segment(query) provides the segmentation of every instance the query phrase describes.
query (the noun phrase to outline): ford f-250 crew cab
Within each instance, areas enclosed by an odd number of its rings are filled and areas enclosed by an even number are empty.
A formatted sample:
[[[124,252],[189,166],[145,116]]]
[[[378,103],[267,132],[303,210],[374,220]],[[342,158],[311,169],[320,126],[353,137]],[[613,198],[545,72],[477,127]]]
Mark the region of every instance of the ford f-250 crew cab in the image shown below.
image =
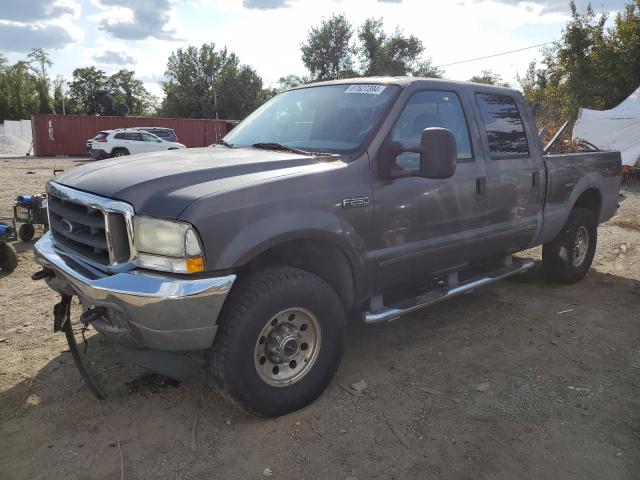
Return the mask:
[[[553,280],[575,283],[586,275],[594,256],[598,224],[613,216],[617,208],[621,165],[618,152],[602,152],[543,156],[531,111],[518,91],[494,86],[412,78],[372,78],[319,83],[287,91],[272,98],[213,147],[154,153],[80,166],[48,182],[50,230],[35,246],[36,260],[45,268],[37,274],[65,298],[77,295],[85,310],[84,319],[104,334],[139,348],[184,352],[207,350],[210,368],[225,394],[248,412],[272,417],[298,409],[314,400],[330,382],[342,357],[347,316],[358,315],[366,322],[385,321],[530,268],[533,261],[513,259],[512,254],[543,243],[543,267]]]

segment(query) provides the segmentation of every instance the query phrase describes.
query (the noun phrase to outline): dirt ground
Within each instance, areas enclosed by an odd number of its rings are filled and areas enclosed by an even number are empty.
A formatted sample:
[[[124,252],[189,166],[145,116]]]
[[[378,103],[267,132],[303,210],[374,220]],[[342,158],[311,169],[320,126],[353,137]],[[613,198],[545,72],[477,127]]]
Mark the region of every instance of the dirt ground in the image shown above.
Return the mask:
[[[505,281],[391,323],[368,326],[352,322],[346,353],[335,380],[318,401],[302,411],[272,421],[250,418],[225,402],[214,388],[201,381],[169,384],[136,380],[143,372],[91,337],[89,344],[102,378],[109,381],[109,399],[99,403],[85,387],[75,367],[62,334],[52,332],[52,306],[58,299],[43,283],[29,280],[36,267],[32,260],[31,243],[15,244],[20,253],[20,267],[10,275],[0,273],[0,474],[3,479],[116,479],[123,473],[126,479],[254,479],[270,477],[282,479],[640,479],[640,184],[623,186],[625,197],[618,216],[599,228],[599,244],[593,269],[583,282],[567,287],[546,282],[539,266],[513,281]],[[12,200],[17,194],[40,192],[55,168],[72,168],[70,160],[0,160],[0,216],[9,214]],[[363,379],[368,387],[356,395],[347,387]],[[539,260],[540,248],[522,254]]]

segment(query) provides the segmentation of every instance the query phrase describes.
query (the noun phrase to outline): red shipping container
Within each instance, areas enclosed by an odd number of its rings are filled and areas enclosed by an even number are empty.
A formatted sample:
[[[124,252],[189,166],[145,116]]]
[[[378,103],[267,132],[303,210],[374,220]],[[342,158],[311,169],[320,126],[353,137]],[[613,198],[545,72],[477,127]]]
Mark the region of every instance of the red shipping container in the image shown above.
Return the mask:
[[[223,120],[175,118],[122,117],[112,116],[98,116],[38,114],[32,116],[32,127],[35,156],[78,156],[87,155],[86,146],[86,141],[92,138],[100,131],[121,128],[148,127],[166,127],[174,129],[179,142],[189,147],[201,147],[210,145],[224,136],[231,127],[231,123]]]

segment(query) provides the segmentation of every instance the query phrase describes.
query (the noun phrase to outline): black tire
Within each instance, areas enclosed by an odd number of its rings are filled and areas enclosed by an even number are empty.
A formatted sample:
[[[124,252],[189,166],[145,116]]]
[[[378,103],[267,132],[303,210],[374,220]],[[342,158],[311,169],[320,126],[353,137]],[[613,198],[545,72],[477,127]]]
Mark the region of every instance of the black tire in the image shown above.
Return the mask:
[[[16,252],[13,246],[9,244],[4,242],[0,242],[0,268],[2,271],[9,272],[14,271],[18,264],[18,257]]]
[[[316,399],[330,383],[339,365],[343,351],[346,332],[344,307],[335,291],[320,278],[306,271],[290,267],[275,267],[260,271],[238,281],[226,302],[219,320],[219,329],[209,357],[211,370],[223,392],[231,401],[250,414],[263,417],[276,417],[302,408]],[[293,383],[276,386],[266,382],[258,371],[258,365],[263,359],[259,350],[264,340],[264,328],[270,328],[278,313],[285,312],[284,317],[295,323],[291,315],[285,316],[293,309],[303,309],[314,316],[315,324],[319,326],[320,338],[318,349],[308,364],[300,362],[299,366],[304,374]],[[283,318],[272,330],[289,325]],[[275,373],[275,363],[266,363],[267,370],[272,364]],[[302,342],[300,349],[306,350]],[[282,368],[287,369],[292,362]],[[301,331],[307,330],[300,325]]]
[[[18,232],[18,236],[20,240],[25,242],[29,241],[34,238],[35,233],[35,229],[33,225],[31,224],[22,224],[19,229]]]
[[[126,156],[130,154],[128,150],[124,148],[117,148],[112,150],[111,155],[112,158],[124,156]]]
[[[568,284],[575,283],[583,279],[590,269],[595,253],[597,242],[597,220],[595,216],[590,210],[580,207],[574,207],[561,231],[555,239],[548,243],[544,244],[542,253],[543,267],[547,276],[553,280]],[[586,235],[587,241],[586,248],[579,248],[577,244],[579,235]],[[583,250],[583,254],[577,255]]]

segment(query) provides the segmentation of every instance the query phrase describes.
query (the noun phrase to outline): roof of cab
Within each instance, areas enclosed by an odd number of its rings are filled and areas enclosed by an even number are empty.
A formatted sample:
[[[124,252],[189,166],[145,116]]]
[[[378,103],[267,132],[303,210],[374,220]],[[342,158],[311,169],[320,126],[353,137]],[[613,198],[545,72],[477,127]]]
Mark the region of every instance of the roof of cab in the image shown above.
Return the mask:
[[[503,87],[479,83],[422,77],[400,76],[395,77],[387,76],[380,76],[378,77],[362,77],[316,82],[296,87],[292,89],[300,89],[310,87],[329,85],[352,84],[372,84],[397,85],[403,88],[415,83],[419,83],[425,86],[430,85],[442,88],[453,85],[458,86],[480,88],[485,91],[492,91],[513,94],[514,92],[520,94],[518,90],[508,87]]]

